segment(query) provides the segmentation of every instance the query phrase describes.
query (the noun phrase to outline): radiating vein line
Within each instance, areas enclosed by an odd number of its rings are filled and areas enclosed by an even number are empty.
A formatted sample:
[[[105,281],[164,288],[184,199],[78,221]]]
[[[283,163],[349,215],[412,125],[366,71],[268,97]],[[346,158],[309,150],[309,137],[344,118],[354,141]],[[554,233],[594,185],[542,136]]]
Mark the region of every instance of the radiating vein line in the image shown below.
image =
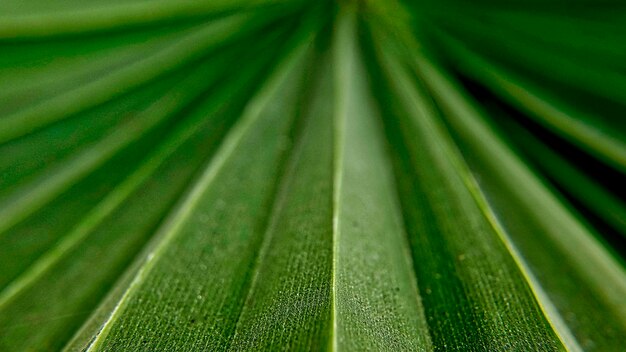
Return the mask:
[[[268,18],[248,15],[235,15],[210,23],[202,28],[192,32],[180,40],[151,56],[122,68],[109,75],[105,76],[86,85],[64,93],[4,117],[0,121],[0,144],[10,140],[32,132],[44,126],[75,114],[105,102],[149,82],[182,66],[200,58],[210,50],[215,48],[260,25],[267,23]]]
[[[201,117],[186,124],[167,137],[166,141],[160,144],[156,150],[148,156],[146,160],[138,166],[136,170],[102,200],[55,246],[45,253],[16,279],[7,285],[0,293],[0,310],[22,291],[37,281],[57,262],[67,253],[82,241],[98,226],[132,195],[162,164],[173,153],[206,123]],[[219,94],[218,98],[223,96],[226,94]],[[221,93],[226,91],[222,88]]]
[[[334,122],[333,193],[333,217],[332,221],[333,231],[332,281],[332,300],[331,311],[332,327],[330,343],[330,351],[338,351],[337,281],[337,265],[339,249],[341,199],[341,193],[343,177],[343,161],[345,145],[345,140],[343,136],[345,132],[348,111],[347,96],[350,89],[350,66],[354,59],[354,51],[352,47],[352,40],[356,20],[353,8],[345,7],[338,15],[338,20],[335,24],[333,55],[334,101]]]
[[[215,0],[209,1],[187,0],[180,1],[166,0],[157,0],[153,1],[141,0],[109,5],[102,7],[87,8],[62,12],[22,14],[16,15],[0,15],[0,40],[12,40],[47,37],[77,33],[82,34],[97,31],[104,31],[143,25],[189,20],[210,16],[235,10],[251,9],[271,5],[297,3],[293,0]]]
[[[227,350],[235,350],[233,342],[246,337],[241,335],[242,316],[243,316],[245,307],[250,305],[254,297],[255,290],[258,284],[261,268],[269,250],[273,240],[273,236],[277,228],[278,217],[275,215],[280,213],[284,206],[288,198],[288,194],[285,190],[289,187],[289,182],[281,182],[281,186],[277,190],[278,197],[274,201],[268,216],[270,220],[264,233],[262,241],[255,259],[251,267],[252,276],[249,282],[242,309],[239,312],[235,326],[234,332],[229,341]],[[296,157],[288,161],[289,165],[281,178],[285,180],[291,179],[295,170],[295,166],[302,155],[299,151],[301,147],[301,143],[293,149],[291,154]]]
[[[500,238],[502,242],[516,263],[525,279],[529,284],[533,292],[537,298],[537,302],[541,307],[550,323],[557,334],[568,350],[575,352],[583,350],[564,321],[549,297],[530,270],[529,266],[520,254],[505,229],[500,223],[477,182],[466,164],[454,155],[450,155],[449,159],[454,163],[456,168],[461,176],[463,181],[494,231]],[[435,67],[414,47],[412,51],[414,60],[419,69],[419,73],[425,78],[427,83],[435,85],[437,92],[442,96],[449,96],[456,93],[448,87],[441,73],[435,69]],[[456,107],[463,105],[457,104],[448,105]]]
[[[445,277],[458,278],[463,292],[455,291],[432,281],[434,298],[425,304],[426,309],[435,309],[433,329],[438,334],[435,342],[440,348],[450,343],[454,346],[463,346],[467,344],[477,348],[494,349],[509,348],[535,348],[539,350],[559,350],[563,348],[559,339],[541,312],[529,285],[519,268],[477,203],[458,169],[460,160],[452,140],[445,130],[430,99],[410,77],[400,64],[398,57],[393,56],[393,46],[381,50],[381,62],[403,107],[398,118],[407,118],[402,128],[413,132],[402,131],[405,141],[410,143],[409,157],[418,159],[410,161],[419,181],[427,181],[423,197],[422,206],[431,207],[435,220],[415,219],[418,228],[427,233],[413,235],[418,237],[443,235],[443,240],[431,239],[449,250],[450,260],[455,260],[452,273],[447,264],[438,262],[436,255],[430,260],[426,254],[424,265],[446,272]],[[478,331],[465,332],[473,337],[454,339],[441,330],[445,322],[437,324],[437,320],[447,320],[436,309],[440,304],[446,305],[448,299],[452,309],[457,309],[459,304],[467,304],[465,309],[456,311],[459,317],[475,319],[475,327]],[[515,331],[515,337],[502,331],[503,326],[514,326],[524,327]],[[430,231],[428,225],[420,225],[420,221],[436,221],[437,230]],[[416,246],[430,245],[426,239],[418,239],[413,248],[420,253]],[[462,335],[469,324],[453,324],[445,330],[458,326]],[[506,314],[502,312],[501,301],[507,302]],[[408,138],[415,138],[415,143],[409,142]],[[428,277],[423,273],[417,279]]]
[[[455,16],[460,20],[466,20],[458,17],[469,17],[483,20],[500,30],[507,31],[512,35],[509,40],[513,43],[517,36],[522,36],[550,47],[584,55],[589,60],[598,60],[597,62],[619,67],[626,57],[626,44],[622,39],[623,33],[619,33],[623,30],[622,22],[624,18],[614,18],[601,21],[595,21],[591,18],[574,17],[560,11],[556,13],[540,12],[524,12],[472,6],[466,6],[462,9],[458,9],[466,16]],[[429,12],[430,18],[438,19],[450,15],[450,8],[444,8]],[[614,14],[616,11],[607,10]],[[431,23],[436,24],[437,19]]]
[[[619,265],[612,260],[590,236],[587,236],[583,226],[577,221],[558,204],[554,198],[545,196],[541,197],[536,197],[550,203],[552,209],[558,209],[558,218],[567,219],[569,225],[578,229],[578,231],[572,233],[566,242],[571,242],[574,233],[578,234],[577,241],[583,241],[584,245],[579,245],[576,247],[585,248],[590,253],[594,253],[594,257],[601,262],[607,273],[612,273],[610,282],[614,283],[620,286],[623,292],[626,292],[626,281],[624,281],[624,269],[619,269]],[[471,112],[473,117],[479,115],[462,98],[459,94],[453,94],[455,92],[430,63],[422,59],[418,62],[421,67],[421,72],[429,78],[428,82],[434,86],[434,91],[439,99],[445,102],[446,107],[455,113],[455,116],[465,116]],[[498,149],[501,153],[507,155],[496,158],[501,162],[506,162],[508,168],[512,168],[517,177],[532,186],[527,188],[544,195],[549,194],[535,179],[529,172],[507,148],[502,147]],[[464,123],[473,128],[474,133],[480,133],[485,139],[488,133],[478,124],[474,123],[470,126],[469,118],[466,117]],[[587,268],[589,263],[584,263],[580,262],[580,268]],[[589,277],[596,277],[597,272],[588,272]],[[598,282],[600,288],[607,284]],[[608,278],[603,277],[602,282]]]
[[[521,164],[514,155],[488,132],[477,117],[481,115],[460,95],[451,82],[431,61],[419,55],[415,55],[415,62],[420,72],[425,78],[436,98],[454,119],[459,129],[463,128],[465,134],[489,144],[490,160],[498,160],[501,169],[506,170],[515,175],[515,189],[523,189],[528,199],[540,199],[545,206],[541,206],[542,218],[560,224],[560,230],[556,233],[545,231],[562,249],[569,256],[574,256],[569,262],[591,283],[590,288],[606,301],[613,311],[614,315],[621,318],[622,329],[626,328],[626,307],[622,299],[626,293],[626,273],[620,266],[578,222],[558,204]],[[513,243],[512,238],[496,218],[482,190],[477,185],[476,181],[471,177],[468,184],[487,217],[495,228],[523,271],[547,316],[568,348],[572,350],[583,350],[573,332],[565,322],[563,317],[531,271],[528,261],[524,259]],[[563,229],[567,229],[568,236],[562,236]]]
[[[271,210],[268,214],[269,220],[264,233],[262,242],[254,263],[251,269],[252,274],[244,302],[238,316],[233,335],[228,346],[228,351],[236,351],[253,348],[260,349],[259,333],[267,332],[268,328],[276,327],[271,322],[281,323],[279,318],[268,313],[260,316],[254,314],[265,305],[276,305],[285,301],[285,296],[292,297],[294,292],[280,292],[280,301],[278,302],[270,295],[270,301],[266,300],[266,295],[257,292],[268,287],[267,283],[275,283],[275,276],[269,275],[263,281],[263,272],[273,272],[276,276],[276,263],[272,261],[270,255],[276,256],[276,251],[290,244],[296,237],[289,227],[290,223],[286,218],[291,214],[288,208],[294,204],[294,197],[298,197],[298,189],[294,189],[299,182],[296,178],[303,175],[301,170],[303,162],[311,162],[310,157],[306,159],[307,143],[310,143],[311,125],[315,124],[317,128],[324,125],[324,121],[320,121],[317,116],[308,116],[317,106],[311,106],[320,102],[305,102],[307,112],[300,112],[298,118],[294,132],[297,136],[292,150],[285,163],[284,171],[278,179],[279,185]],[[294,343],[293,335],[288,333],[283,323],[282,329],[288,339],[283,340],[273,337],[270,344],[265,345],[265,348],[283,343]],[[299,242],[306,242],[306,238],[302,238],[306,231],[302,230],[298,235]],[[291,278],[279,272],[280,280],[289,282]],[[305,312],[300,312],[305,319],[309,317]],[[303,94],[302,98],[309,98],[307,94]],[[291,238],[284,238],[285,234],[289,234]],[[312,168],[323,167],[323,165],[316,165]],[[307,212],[306,217],[314,216]],[[317,96],[311,99],[320,100]],[[325,229],[314,229],[321,232]],[[307,82],[307,87],[313,86]],[[265,319],[273,321],[268,323]],[[295,213],[301,215],[301,211]],[[255,331],[251,332],[251,326]],[[282,256],[289,256],[291,253]]]
[[[14,113],[19,109],[28,109],[27,105],[34,105],[64,94],[97,80],[105,79],[106,76],[114,75],[117,70],[132,65],[149,57],[156,55],[166,48],[176,44],[176,42],[202,28],[197,25],[192,27],[186,26],[181,29],[173,30],[150,37],[142,36],[122,45],[87,52],[81,51],[62,60],[54,60],[49,64],[4,69],[0,69],[0,114],[4,117]]]
[[[602,130],[590,124],[595,120],[592,116],[583,115],[555,101],[548,101],[538,94],[543,90],[534,86],[502,68],[465,48],[457,40],[442,32],[438,32],[442,43],[456,56],[461,57],[459,68],[463,69],[467,74],[487,83],[488,87],[495,88],[496,93],[515,103],[520,109],[527,111],[540,122],[546,125],[572,142],[586,148],[600,158],[608,162],[622,172],[626,174],[626,144],[607,128]]]
[[[536,40],[529,40],[523,36],[501,30],[493,30],[493,24],[485,23],[483,19],[477,19],[466,16],[460,16],[461,18],[437,24],[447,32],[460,39],[464,38],[464,44],[476,52],[480,52],[487,57],[491,56],[494,60],[505,61],[518,67],[523,67],[540,75],[586,92],[586,93],[604,97],[615,102],[620,103],[626,101],[626,75],[619,66],[612,68],[602,62],[590,63],[593,58],[604,58],[604,56],[592,55],[588,52],[583,56],[577,56],[563,50],[553,50],[553,46],[539,45]],[[487,51],[495,46],[499,48],[492,52]]]
[[[199,203],[203,195],[235,152],[255,123],[262,115],[262,111],[272,98],[281,83],[304,54],[306,46],[299,48],[272,78],[251,103],[247,107],[243,115],[229,133],[214,157],[197,181],[184,201],[176,211],[160,229],[156,235],[160,240],[151,253],[148,254],[145,260],[124,292],[109,316],[106,320],[97,336],[88,347],[86,351],[94,351],[102,347],[105,340],[114,323],[119,319],[120,312],[127,303],[131,296],[139,287],[155,266],[156,261],[177,237],[181,229]]]
[[[335,312],[336,325],[335,342],[340,350],[363,350],[368,349],[384,351],[409,350],[429,351],[432,346],[414,271],[395,187],[389,154],[384,150],[382,122],[368,89],[367,74],[359,44],[355,16],[350,12],[339,13],[335,46],[341,48],[336,51],[335,86],[343,91],[335,93],[340,107],[335,115],[336,145],[340,145],[335,172],[340,179],[336,181],[340,186],[334,189],[337,203],[333,210],[336,214],[336,224],[335,283],[336,287]]]
[[[528,152],[528,160],[532,160],[552,178],[557,184],[568,192],[585,206],[589,210],[608,223],[622,235],[626,237],[626,204],[617,196],[599,182],[588,175],[569,160],[560,155],[542,142],[502,111],[498,116],[504,121],[499,121],[506,125],[506,131],[510,131],[510,136],[519,142],[524,152]]]
[[[90,172],[103,164],[121,150],[173,115],[195,99],[211,82],[220,76],[219,67],[213,63],[202,66],[200,70],[188,77],[176,87],[169,91],[166,95],[155,102],[132,120],[91,146],[50,171],[16,190],[0,202],[0,234],[38,210]]]

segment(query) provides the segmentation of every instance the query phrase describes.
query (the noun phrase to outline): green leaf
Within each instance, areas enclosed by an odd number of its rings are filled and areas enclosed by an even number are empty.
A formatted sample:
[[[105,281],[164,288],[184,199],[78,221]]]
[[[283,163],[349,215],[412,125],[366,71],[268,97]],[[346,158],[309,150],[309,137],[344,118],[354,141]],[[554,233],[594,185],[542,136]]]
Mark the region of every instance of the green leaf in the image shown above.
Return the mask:
[[[191,111],[190,116],[129,175],[91,210],[56,244],[25,269],[0,292],[0,323],[7,336],[25,343],[24,348],[42,343],[58,346],[61,334],[68,334],[67,325],[78,324],[85,319],[86,314],[82,308],[89,310],[103,294],[102,287],[120,274],[125,266],[152,233],[160,221],[183,191],[192,176],[210,152],[219,142],[224,129],[228,127],[234,109],[226,101],[243,101],[241,94],[241,85],[251,82],[251,77],[258,68],[250,66],[239,79],[234,79],[222,88],[221,92]],[[65,311],[74,311],[78,314],[68,315],[33,333],[29,326],[29,318],[54,314],[64,315]],[[74,281],[82,281],[81,287],[71,287]],[[91,269],[99,264],[101,270],[95,272]],[[21,257],[22,262],[27,263],[27,257]],[[10,274],[6,269],[2,277]],[[85,264],[77,267],[74,262]],[[52,297],[55,304],[49,304]],[[13,252],[13,258],[19,257]]]
[[[58,1],[42,3],[38,0],[21,2],[4,2],[0,8],[3,15],[0,19],[0,38],[12,40],[28,39],[105,31],[112,31],[129,27],[154,25],[177,21],[183,22],[230,12],[234,10],[242,10],[266,6],[278,3],[285,3],[285,0],[216,0],[209,2],[194,0],[185,0],[181,1],[167,0],[132,1],[128,2],[116,1],[103,4],[98,1]],[[278,7],[277,12],[283,10]]]
[[[432,350],[429,332],[412,266],[412,262],[394,182],[388,152],[385,148],[377,106],[368,92],[364,69],[357,46],[355,15],[347,9],[339,15],[335,37],[334,64],[336,93],[335,124],[336,151],[334,170],[334,201],[333,224],[334,239],[333,278],[333,325],[332,348],[343,350]]]
[[[160,242],[149,255],[90,345],[89,351],[112,348],[129,349],[147,348],[166,349],[182,345],[192,348],[207,344],[210,349],[224,347],[237,321],[240,302],[244,299],[248,275],[245,269],[250,266],[261,243],[262,230],[267,214],[265,209],[270,201],[276,173],[286,148],[293,112],[283,109],[293,109],[294,104],[282,104],[278,97],[290,91],[294,100],[296,91],[292,88],[300,81],[302,54],[300,48],[300,54],[290,60],[250,103],[209,165],[195,183],[191,191],[175,213],[161,229]],[[169,325],[171,329],[184,328],[189,334],[186,340],[181,340],[175,335],[163,337],[160,328]],[[175,303],[181,294],[196,305],[182,305]],[[161,278],[173,276],[178,280],[161,286]],[[223,322],[216,330],[206,323],[215,320]],[[208,282],[204,279],[209,272],[218,273]],[[254,153],[260,143],[265,143],[261,153]],[[228,215],[229,222],[215,221]]]
[[[392,115],[395,119],[389,123],[390,140],[396,141],[400,186],[413,253],[418,283],[424,287],[423,297],[427,320],[435,322],[429,325],[434,344],[456,349],[474,346],[482,350],[524,349],[543,350],[562,350],[559,338],[544,315],[525,273],[524,268],[519,266],[517,255],[475,188],[473,179],[437,116],[434,105],[408,79],[398,61],[383,49],[380,60],[388,78],[392,95],[386,105],[395,107]],[[444,320],[436,319],[441,316],[449,317]],[[467,317],[461,321],[454,317]]]
[[[463,92],[427,61],[420,61],[420,69],[450,122],[463,140],[462,145],[468,159],[472,161],[485,196],[497,211],[497,216],[514,246],[520,253],[523,265],[535,273],[537,282],[545,293],[547,305],[554,305],[555,312],[547,312],[564,335],[572,334],[580,347],[586,349],[593,347],[603,350],[618,350],[622,343],[623,332],[626,327],[626,311],[623,298],[626,294],[626,271],[598,241],[584,225],[568,212],[550,192],[488,128],[481,122],[480,113],[462,96]],[[542,251],[547,245],[551,251]],[[585,305],[576,304],[585,301]]]
[[[623,5],[614,0],[542,1],[402,1],[200,0],[74,1],[7,0],[0,4],[0,351],[254,351],[258,350],[333,351],[621,351],[626,333],[626,215],[626,167],[623,21]]]
[[[626,172],[626,149],[623,136],[624,132],[614,120],[605,120],[578,110],[538,86],[519,77],[492,63],[488,62],[459,45],[458,40],[448,37],[442,41],[447,47],[463,58],[461,68],[471,64],[470,72],[473,76],[485,81],[498,93],[518,106],[540,122],[574,142],[587,149],[622,172]]]

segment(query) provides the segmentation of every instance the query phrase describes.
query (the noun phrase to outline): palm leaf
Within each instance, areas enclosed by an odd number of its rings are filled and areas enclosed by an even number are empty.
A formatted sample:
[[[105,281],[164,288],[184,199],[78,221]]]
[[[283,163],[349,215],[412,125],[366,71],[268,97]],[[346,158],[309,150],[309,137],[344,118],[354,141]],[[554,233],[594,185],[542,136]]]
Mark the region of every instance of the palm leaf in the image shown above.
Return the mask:
[[[476,2],[470,6],[461,2],[306,2],[298,0],[175,0],[39,2],[31,0],[0,3],[0,202],[0,351],[330,350],[621,351],[626,333],[626,195],[622,188],[626,168],[624,70],[623,5],[609,0],[599,3],[578,0],[565,10],[560,2]]]

